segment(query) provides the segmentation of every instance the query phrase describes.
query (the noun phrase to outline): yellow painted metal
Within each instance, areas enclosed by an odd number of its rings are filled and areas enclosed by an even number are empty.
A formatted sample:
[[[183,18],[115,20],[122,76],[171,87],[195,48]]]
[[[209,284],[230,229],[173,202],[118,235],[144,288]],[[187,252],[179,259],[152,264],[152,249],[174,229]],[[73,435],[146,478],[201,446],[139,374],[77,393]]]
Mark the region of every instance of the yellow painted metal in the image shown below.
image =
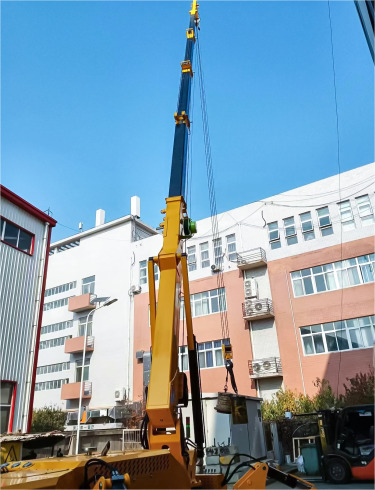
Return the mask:
[[[233,356],[232,345],[230,344],[227,345],[223,344],[222,345],[223,356],[224,360],[229,360],[233,358]]]
[[[154,337],[155,326],[156,310],[156,302],[155,279],[154,264],[158,259],[149,259],[148,264],[149,291],[150,311],[150,316],[151,338],[151,345],[153,345]]]
[[[150,449],[159,449],[164,446],[170,448],[175,458],[183,463],[181,459],[180,432],[176,407],[182,390],[178,367],[179,323],[180,314],[179,310],[181,283],[181,246],[182,224],[183,218],[186,213],[186,205],[181,195],[166,199],[167,206],[164,220],[163,239],[163,246],[158,257],[160,276],[158,300],[152,346],[153,353],[148,396],[146,409],[150,421],[149,440]],[[172,429],[166,432],[167,427]]]
[[[68,489],[79,489],[83,482],[85,463],[92,458],[99,458],[108,463],[121,474],[125,474],[127,487],[131,489],[158,488],[178,488],[182,489],[191,488],[191,476],[187,469],[182,469],[180,463],[176,461],[168,450],[153,451],[148,450],[111,453],[103,458],[100,454],[71,456],[66,456],[59,458],[48,458],[31,460],[32,466],[24,469],[23,465],[29,461],[22,461],[20,466],[9,471],[1,474],[1,489],[47,489],[51,488]],[[98,474],[106,479],[110,478],[109,471],[101,466],[98,470]],[[94,474],[89,469],[89,477]]]
[[[190,60],[186,60],[181,62],[182,73],[190,73],[191,77],[193,77],[193,73],[191,61]]]
[[[8,462],[18,461],[19,460],[21,456],[23,443],[19,441],[14,441],[10,442],[2,442],[1,445],[1,464]]]
[[[244,489],[266,489],[266,481],[268,469],[268,465],[265,463],[255,463],[251,469],[246,473],[234,484],[233,488],[241,490]]]
[[[190,128],[190,121],[187,114],[186,115],[185,111],[182,111],[180,115],[176,112],[174,113],[174,117],[176,125],[181,124],[183,123],[187,125],[188,128]]]
[[[184,301],[185,315],[187,331],[187,342],[189,351],[194,349],[194,340],[193,333],[192,318],[190,297],[190,293],[188,275],[187,258],[185,255],[181,257],[182,272],[184,295]]]
[[[196,42],[195,33],[193,28],[189,28],[188,30],[187,28],[186,34],[188,39],[193,39],[194,43]]]
[[[199,4],[198,4],[196,0],[193,0],[192,6],[190,12],[189,10],[190,15],[194,15],[196,20],[199,20],[198,11]]]

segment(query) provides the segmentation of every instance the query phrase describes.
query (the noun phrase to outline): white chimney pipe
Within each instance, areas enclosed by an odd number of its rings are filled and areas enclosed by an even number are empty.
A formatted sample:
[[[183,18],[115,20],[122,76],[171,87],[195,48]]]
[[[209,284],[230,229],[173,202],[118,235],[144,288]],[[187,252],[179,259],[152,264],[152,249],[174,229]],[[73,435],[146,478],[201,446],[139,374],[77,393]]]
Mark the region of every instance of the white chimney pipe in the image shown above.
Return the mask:
[[[131,197],[131,215],[136,216],[134,217],[140,218],[140,199],[138,196],[135,196]]]
[[[105,222],[105,211],[102,209],[98,209],[96,212],[96,220],[95,225],[96,227],[104,224]]]

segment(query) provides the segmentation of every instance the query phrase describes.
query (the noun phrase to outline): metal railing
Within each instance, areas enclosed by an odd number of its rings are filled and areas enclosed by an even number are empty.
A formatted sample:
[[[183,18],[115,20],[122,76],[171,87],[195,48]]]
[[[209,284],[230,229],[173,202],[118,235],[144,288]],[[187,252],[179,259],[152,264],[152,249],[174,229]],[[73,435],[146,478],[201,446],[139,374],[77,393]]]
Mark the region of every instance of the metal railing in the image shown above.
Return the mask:
[[[123,429],[122,438],[122,451],[128,450],[132,450],[141,449],[140,429]]]
[[[254,378],[263,377],[271,377],[277,375],[282,375],[282,370],[281,361],[279,357],[271,357],[267,358],[250,360],[248,361],[249,375]]]
[[[257,318],[264,317],[262,318],[270,317],[274,315],[273,310],[272,300],[267,298],[265,299],[245,299],[245,302],[242,304],[243,316],[246,319]]]
[[[241,269],[245,269],[263,265],[267,264],[266,251],[260,247],[253,249],[249,250],[237,255],[237,266]]]

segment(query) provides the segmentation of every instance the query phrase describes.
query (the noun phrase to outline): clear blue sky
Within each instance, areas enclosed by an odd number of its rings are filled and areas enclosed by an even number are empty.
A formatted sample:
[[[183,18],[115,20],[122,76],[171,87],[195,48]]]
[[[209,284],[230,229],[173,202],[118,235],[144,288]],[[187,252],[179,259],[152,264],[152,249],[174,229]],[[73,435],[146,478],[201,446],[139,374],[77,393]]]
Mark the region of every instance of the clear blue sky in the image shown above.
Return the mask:
[[[130,197],[135,194],[141,197],[141,219],[157,227],[168,190],[174,128],[173,114],[175,110],[190,2],[54,2],[1,2],[2,72],[2,183],[42,210],[51,209],[59,223],[53,234],[54,241],[74,233],[63,225],[78,230],[78,222],[83,221],[85,230],[93,226],[97,207],[105,209],[107,221],[130,213]],[[240,206],[337,173],[336,127],[328,7],[326,1],[256,2],[218,2],[201,0],[200,5],[201,27],[200,35],[216,188],[218,212]],[[342,171],[374,161],[374,67],[353,1],[335,1],[331,3],[337,84]],[[210,215],[201,131],[198,84],[196,80],[193,120],[194,125],[193,180],[190,215],[197,220]]]

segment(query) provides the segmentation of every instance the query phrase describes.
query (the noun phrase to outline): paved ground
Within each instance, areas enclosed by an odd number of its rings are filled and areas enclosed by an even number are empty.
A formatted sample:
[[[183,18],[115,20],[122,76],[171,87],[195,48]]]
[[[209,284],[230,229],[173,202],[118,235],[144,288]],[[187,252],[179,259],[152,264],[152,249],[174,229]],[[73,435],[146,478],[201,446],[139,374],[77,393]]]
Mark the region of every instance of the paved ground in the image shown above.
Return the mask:
[[[317,489],[343,490],[365,490],[374,489],[374,482],[367,482],[357,481],[353,482],[343,485],[337,485],[326,482],[313,482]],[[288,487],[278,482],[274,482],[266,486],[267,489],[279,490],[277,489],[283,490],[290,487]]]

